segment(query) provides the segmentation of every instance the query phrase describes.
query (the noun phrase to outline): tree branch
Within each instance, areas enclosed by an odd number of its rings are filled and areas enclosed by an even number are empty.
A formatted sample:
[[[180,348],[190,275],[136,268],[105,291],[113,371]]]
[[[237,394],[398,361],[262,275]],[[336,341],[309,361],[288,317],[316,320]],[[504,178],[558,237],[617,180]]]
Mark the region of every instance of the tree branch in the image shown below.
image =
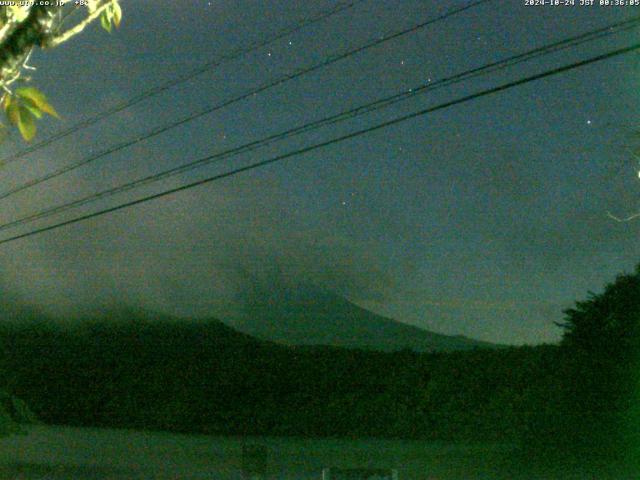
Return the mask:
[[[621,218],[614,215],[608,211],[607,212],[607,216],[612,219],[618,222],[627,222],[635,219],[636,218],[640,217],[640,212],[626,217]]]
[[[44,46],[48,48],[53,48],[67,41],[74,36],[80,33],[92,22],[99,17],[102,13],[111,4],[111,0],[107,0],[98,7],[80,22],[75,26],[56,36],[48,38]]]
[[[19,22],[14,21],[10,20],[4,25],[0,29],[0,41],[2,41],[9,36],[10,33],[16,28],[19,23]]]
[[[34,46],[42,46],[50,34],[55,13],[62,7],[58,6],[45,6],[38,4],[31,8],[28,15],[24,21],[19,24],[0,46],[0,82],[4,83],[14,77],[27,56]]]
[[[15,5],[11,6],[6,5],[2,7],[0,18],[3,24],[0,30],[0,44],[4,43],[8,36],[25,20],[29,13],[31,6],[24,6],[20,7]]]

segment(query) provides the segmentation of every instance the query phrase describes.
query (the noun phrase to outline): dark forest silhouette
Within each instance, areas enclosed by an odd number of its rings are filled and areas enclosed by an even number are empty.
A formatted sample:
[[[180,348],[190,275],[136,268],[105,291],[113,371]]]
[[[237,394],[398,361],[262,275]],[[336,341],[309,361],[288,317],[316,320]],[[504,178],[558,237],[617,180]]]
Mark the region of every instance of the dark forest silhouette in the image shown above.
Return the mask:
[[[638,360],[640,301],[640,267],[632,274],[621,275],[600,294],[594,294],[565,312],[561,345],[479,349],[446,353],[380,352],[332,347],[288,347],[252,338],[216,321],[180,321],[168,318],[154,320],[131,312],[116,319],[88,320],[66,327],[49,322],[5,323],[0,326],[4,388],[27,403],[42,422],[56,424],[154,429],[215,434],[257,434],[303,436],[368,436],[470,441],[474,440],[519,442],[527,452],[568,456],[586,455],[634,461],[638,442]]]

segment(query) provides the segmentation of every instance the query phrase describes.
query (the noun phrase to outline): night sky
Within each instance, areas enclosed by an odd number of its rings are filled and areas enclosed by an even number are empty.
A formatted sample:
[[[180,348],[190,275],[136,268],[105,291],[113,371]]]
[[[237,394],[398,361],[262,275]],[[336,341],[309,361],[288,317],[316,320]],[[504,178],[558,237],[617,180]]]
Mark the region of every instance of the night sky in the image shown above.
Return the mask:
[[[640,117],[638,53],[632,53],[466,103],[272,165],[99,218],[0,246],[5,293],[65,314],[76,308],[128,303],[182,315],[205,315],[223,310],[251,282],[269,285],[311,283],[337,292],[378,313],[439,332],[515,344],[557,341],[562,333],[552,322],[562,320],[562,311],[640,261],[640,219],[620,224],[607,216],[608,211],[621,217],[640,211],[639,162],[627,148],[640,145],[633,133]],[[1,222],[269,135],[422,84],[639,14],[640,7],[531,7],[515,1],[494,1],[275,88],[0,202]],[[31,61],[34,83],[49,96],[63,120],[42,120],[36,141],[232,50],[244,46],[335,5],[332,1],[129,0],[123,3],[124,17],[122,27],[109,35],[97,25],[54,51],[37,52]],[[1,169],[0,191],[222,100],[390,32],[409,27],[465,2],[365,0],[356,6],[233,62],[227,63]],[[495,85],[639,41],[636,29],[425,95],[336,126],[331,126],[10,232],[17,233],[308,145]],[[1,148],[5,155],[25,147],[16,133]]]

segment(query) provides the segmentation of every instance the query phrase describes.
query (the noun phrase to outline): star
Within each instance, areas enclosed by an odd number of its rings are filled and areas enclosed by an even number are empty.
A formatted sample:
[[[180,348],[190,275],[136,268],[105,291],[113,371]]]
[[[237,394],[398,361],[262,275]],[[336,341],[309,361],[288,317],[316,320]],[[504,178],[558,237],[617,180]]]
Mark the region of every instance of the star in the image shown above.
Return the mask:
[[[586,123],[589,125],[593,124],[592,123],[592,122],[589,118]]]

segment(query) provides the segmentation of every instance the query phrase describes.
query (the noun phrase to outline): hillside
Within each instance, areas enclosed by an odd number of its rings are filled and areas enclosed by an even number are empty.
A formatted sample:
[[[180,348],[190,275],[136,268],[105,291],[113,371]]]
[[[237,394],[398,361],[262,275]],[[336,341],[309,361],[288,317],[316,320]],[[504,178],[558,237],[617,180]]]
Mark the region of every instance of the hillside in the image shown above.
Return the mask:
[[[44,423],[96,427],[110,427],[237,435],[255,434],[270,435],[420,437],[439,439],[484,437],[495,438],[512,435],[513,426],[523,421],[518,412],[532,411],[521,403],[529,398],[548,398],[546,387],[555,364],[555,348],[481,349],[448,353],[422,354],[410,351],[386,352],[323,346],[284,346],[256,339],[235,331],[215,319],[188,320],[131,309],[107,312],[65,324],[52,321],[22,322],[0,321],[0,373],[3,388],[23,400]],[[507,404],[514,413],[503,415]]]
[[[420,393],[423,366],[411,355],[356,351],[326,347],[310,350],[292,348],[254,339],[213,319],[197,320],[182,319],[129,309],[81,319],[69,325],[48,321],[26,323],[0,322],[0,375],[7,390],[25,401],[45,423],[85,426],[101,426],[228,434],[285,434],[342,435],[352,432],[381,435],[385,432],[400,434],[419,412],[407,413],[405,407],[388,420],[379,420],[390,405],[409,397],[415,402]],[[366,421],[366,413],[377,410],[376,422]],[[386,392],[380,398],[372,392]],[[385,374],[390,369],[396,373],[392,376]],[[408,397],[408,385],[413,386]]]
[[[253,293],[245,302],[245,307],[237,312],[226,314],[219,314],[228,324],[238,330],[260,339],[268,340],[288,345],[322,345],[385,351],[395,351],[405,349],[425,352],[466,350],[478,347],[491,347],[495,345],[461,336],[451,336],[436,333],[381,316],[358,306],[340,295],[307,286],[287,289],[283,288]]]

